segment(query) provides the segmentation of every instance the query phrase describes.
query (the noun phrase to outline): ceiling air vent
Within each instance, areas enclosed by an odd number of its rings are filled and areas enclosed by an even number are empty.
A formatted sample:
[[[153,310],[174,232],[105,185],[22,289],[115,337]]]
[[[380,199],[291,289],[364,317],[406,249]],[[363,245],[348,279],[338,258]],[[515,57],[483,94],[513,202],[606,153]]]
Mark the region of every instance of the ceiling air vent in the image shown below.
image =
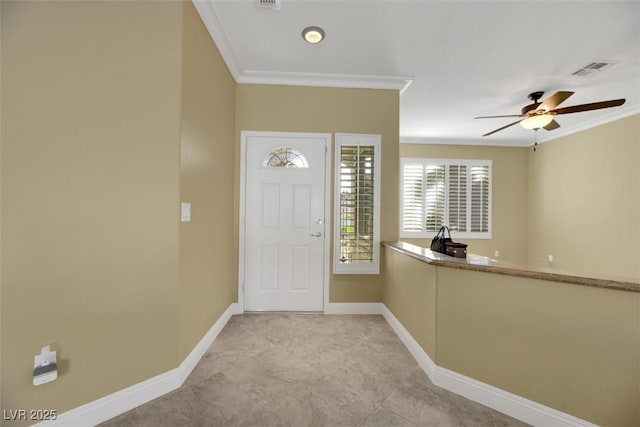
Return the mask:
[[[260,7],[275,10],[280,10],[281,8],[281,0],[257,0],[257,5]]]
[[[596,61],[592,62],[578,70],[572,73],[573,76],[580,76],[582,77],[590,75],[596,72],[601,72],[611,67],[615,63],[608,61]]]

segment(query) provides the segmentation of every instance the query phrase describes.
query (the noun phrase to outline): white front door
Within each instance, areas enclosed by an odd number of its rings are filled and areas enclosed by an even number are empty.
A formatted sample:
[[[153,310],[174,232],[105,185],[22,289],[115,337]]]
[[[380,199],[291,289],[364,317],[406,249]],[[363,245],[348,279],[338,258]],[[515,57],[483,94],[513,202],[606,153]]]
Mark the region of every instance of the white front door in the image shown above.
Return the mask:
[[[323,311],[323,305],[325,237],[325,186],[326,138],[292,134],[266,135],[249,135],[245,137],[245,165],[244,283],[244,309],[248,311]]]

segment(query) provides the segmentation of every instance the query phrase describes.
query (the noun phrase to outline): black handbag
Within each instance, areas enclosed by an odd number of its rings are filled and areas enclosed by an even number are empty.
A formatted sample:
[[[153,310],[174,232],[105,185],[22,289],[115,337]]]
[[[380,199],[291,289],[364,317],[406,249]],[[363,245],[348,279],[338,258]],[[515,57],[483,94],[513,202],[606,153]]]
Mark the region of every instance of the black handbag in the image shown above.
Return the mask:
[[[431,250],[435,252],[439,252],[453,257],[462,258],[466,258],[468,244],[453,242],[452,240],[449,228],[446,226],[442,226],[431,242]],[[449,237],[446,237],[447,233]]]
[[[435,252],[439,252],[445,254],[446,254],[446,246],[447,242],[452,242],[451,235],[449,230],[447,226],[442,226],[436,235],[433,239],[431,243],[430,249]],[[448,234],[448,237],[445,236],[445,233]]]

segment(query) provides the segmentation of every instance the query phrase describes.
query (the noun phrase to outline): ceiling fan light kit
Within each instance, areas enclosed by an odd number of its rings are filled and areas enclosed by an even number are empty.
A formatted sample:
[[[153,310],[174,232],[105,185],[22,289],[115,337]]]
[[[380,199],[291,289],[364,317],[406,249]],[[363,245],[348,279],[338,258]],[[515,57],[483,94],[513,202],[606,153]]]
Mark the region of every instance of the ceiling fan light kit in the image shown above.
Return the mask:
[[[559,91],[547,99],[543,102],[538,102],[545,92],[537,91],[528,95],[528,98],[534,102],[526,106],[521,109],[521,114],[517,115],[504,115],[475,117],[475,119],[516,117],[520,118],[514,122],[501,127],[483,135],[483,137],[491,135],[519,123],[524,128],[532,130],[537,130],[542,128],[548,131],[559,128],[560,124],[553,117],[557,115],[588,111],[619,106],[625,104],[625,98],[584,104],[561,108],[555,108],[575,93],[568,91]]]
[[[523,128],[531,130],[542,128],[550,124],[553,120],[553,116],[549,114],[537,114],[526,118],[521,121],[520,124]]]

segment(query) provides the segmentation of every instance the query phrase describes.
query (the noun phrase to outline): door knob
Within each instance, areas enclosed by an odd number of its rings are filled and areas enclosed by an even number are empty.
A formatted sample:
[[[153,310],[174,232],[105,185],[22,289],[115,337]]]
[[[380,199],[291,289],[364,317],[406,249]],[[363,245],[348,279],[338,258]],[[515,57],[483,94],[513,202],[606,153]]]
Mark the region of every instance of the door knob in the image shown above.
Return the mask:
[[[322,233],[321,232],[317,232],[309,235],[312,237],[321,237],[322,235]]]

